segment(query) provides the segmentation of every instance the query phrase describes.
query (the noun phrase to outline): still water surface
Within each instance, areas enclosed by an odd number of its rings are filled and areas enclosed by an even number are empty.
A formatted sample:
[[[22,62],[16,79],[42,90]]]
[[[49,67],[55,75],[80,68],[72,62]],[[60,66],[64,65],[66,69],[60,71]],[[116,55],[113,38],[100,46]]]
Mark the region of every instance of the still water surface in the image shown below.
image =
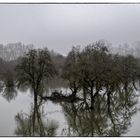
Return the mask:
[[[121,126],[121,128],[120,128],[119,124],[116,123],[116,127],[115,124],[112,128],[108,128],[111,127],[105,123],[108,119],[106,114],[102,115],[98,118],[98,113],[94,114],[87,112],[82,114],[82,110],[81,113],[76,110],[75,106],[65,103],[60,104],[58,103],[54,103],[51,101],[45,101],[39,108],[39,112],[42,113],[43,122],[47,124],[48,120],[50,123],[51,121],[56,123],[54,124],[57,124],[56,132],[55,136],[87,136],[89,133],[89,137],[91,132],[95,134],[91,136],[95,136],[98,134],[105,136],[114,133],[112,129],[121,129],[118,131],[123,131]],[[17,122],[16,119],[17,114],[24,114],[25,117],[30,116],[33,105],[34,107],[33,99],[32,95],[31,95],[29,90],[25,92],[18,91],[18,96],[14,99],[10,101],[8,101],[2,96],[0,96],[0,136],[17,136],[17,128],[21,128]],[[115,116],[119,117],[114,119],[124,119],[126,116],[126,120],[130,119],[127,123],[127,121],[123,124],[128,124],[123,126],[125,130],[120,136],[140,136],[140,111],[138,110],[140,107],[140,97],[138,97],[138,102],[134,105],[137,109],[137,111],[132,115],[128,115],[132,113],[130,112],[126,115],[128,116],[120,115],[122,113],[120,112],[117,113],[120,114]],[[91,127],[87,128],[86,124],[90,125],[92,120],[93,122],[95,118],[95,124],[97,121],[96,128],[94,124]],[[77,123],[75,125],[75,121],[76,119]],[[74,110],[75,110],[77,111],[71,112]],[[136,93],[139,94],[139,92]],[[130,118],[128,117],[131,116]]]

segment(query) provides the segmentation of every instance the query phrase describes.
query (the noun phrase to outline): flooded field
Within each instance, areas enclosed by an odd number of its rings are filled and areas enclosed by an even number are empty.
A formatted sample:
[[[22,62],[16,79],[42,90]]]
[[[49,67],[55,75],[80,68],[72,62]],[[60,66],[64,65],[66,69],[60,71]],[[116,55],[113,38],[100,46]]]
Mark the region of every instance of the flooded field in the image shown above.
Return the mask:
[[[1,111],[0,120],[0,136],[32,136],[34,130],[34,136],[40,136],[38,135],[47,136],[139,136],[140,122],[139,123],[140,114],[139,110],[140,106],[139,102],[140,98],[136,96],[140,93],[139,92],[135,93],[136,97],[133,97],[130,93],[130,96],[127,101],[121,99],[116,99],[116,106],[112,106],[109,113],[107,110],[107,107],[103,101],[98,104],[97,102],[96,108],[93,110],[86,109],[85,104],[81,102],[75,103],[71,103],[61,102],[55,103],[49,100],[45,101],[41,101],[36,104],[33,101],[32,96],[29,90],[25,92],[18,91],[17,96],[13,99],[9,101],[1,95],[0,98],[0,113]],[[99,99],[100,101],[100,96]]]

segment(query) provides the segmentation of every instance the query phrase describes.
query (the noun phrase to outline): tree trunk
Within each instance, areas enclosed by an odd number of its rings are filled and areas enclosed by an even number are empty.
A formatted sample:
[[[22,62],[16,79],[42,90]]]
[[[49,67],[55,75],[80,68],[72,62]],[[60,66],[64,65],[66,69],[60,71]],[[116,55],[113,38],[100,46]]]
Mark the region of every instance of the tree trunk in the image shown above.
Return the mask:
[[[34,103],[37,103],[37,94],[38,93],[34,92]]]
[[[110,97],[111,93],[110,90],[107,94],[107,98],[108,96],[107,100],[108,108],[108,112],[110,109]]]
[[[73,97],[76,97],[77,90],[76,86],[76,82],[74,82],[74,88]]]
[[[83,96],[85,102],[86,100],[86,90],[84,86],[83,88]]]
[[[90,94],[91,98],[91,109],[95,108],[93,107],[94,103],[93,94],[93,86],[91,86],[91,90]]]
[[[127,92],[128,87],[128,83],[126,82],[125,81],[124,88],[125,92]]]
[[[75,99],[77,91],[77,90],[75,88],[72,94]]]

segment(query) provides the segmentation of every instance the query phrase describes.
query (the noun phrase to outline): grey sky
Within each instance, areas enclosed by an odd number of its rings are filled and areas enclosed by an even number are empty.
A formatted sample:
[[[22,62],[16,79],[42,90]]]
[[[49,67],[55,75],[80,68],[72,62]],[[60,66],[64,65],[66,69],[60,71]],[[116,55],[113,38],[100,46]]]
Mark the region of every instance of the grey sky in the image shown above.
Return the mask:
[[[37,47],[46,46],[50,49],[54,49],[54,50],[63,54],[67,54],[73,45],[85,45],[91,43],[100,39],[104,39],[107,40],[113,44],[118,44],[127,42],[130,43],[136,41],[140,41],[140,4],[120,4],[122,5],[116,4],[83,4],[51,4],[37,5],[29,4],[31,5],[25,4],[12,5],[4,4],[0,4],[0,43],[6,44],[8,43],[12,43],[20,41],[26,44],[33,43]]]

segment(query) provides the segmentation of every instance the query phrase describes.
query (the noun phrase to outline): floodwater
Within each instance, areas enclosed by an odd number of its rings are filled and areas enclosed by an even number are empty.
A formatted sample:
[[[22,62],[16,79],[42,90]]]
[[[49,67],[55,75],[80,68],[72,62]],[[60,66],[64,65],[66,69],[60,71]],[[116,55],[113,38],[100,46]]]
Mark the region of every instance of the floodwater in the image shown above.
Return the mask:
[[[119,99],[120,103],[116,100],[116,106],[111,108],[111,113],[107,113],[106,109],[104,104],[99,101],[101,104],[100,106],[96,105],[96,107],[94,111],[82,109],[85,105],[81,103],[74,103],[76,104],[68,103],[55,103],[51,101],[45,101],[41,102],[38,106],[34,104],[33,96],[31,94],[29,90],[25,92],[18,91],[17,96],[13,99],[8,101],[7,99],[3,97],[1,92],[0,101],[0,136],[33,136],[31,131],[33,130],[35,131],[34,136],[38,136],[42,132],[41,136],[140,136],[140,120],[139,122],[140,116],[140,110],[139,112],[140,104],[140,97],[130,97],[127,102],[125,102]],[[36,112],[37,119],[34,118]],[[139,95],[139,92],[135,93]],[[32,129],[34,125],[35,129]]]

